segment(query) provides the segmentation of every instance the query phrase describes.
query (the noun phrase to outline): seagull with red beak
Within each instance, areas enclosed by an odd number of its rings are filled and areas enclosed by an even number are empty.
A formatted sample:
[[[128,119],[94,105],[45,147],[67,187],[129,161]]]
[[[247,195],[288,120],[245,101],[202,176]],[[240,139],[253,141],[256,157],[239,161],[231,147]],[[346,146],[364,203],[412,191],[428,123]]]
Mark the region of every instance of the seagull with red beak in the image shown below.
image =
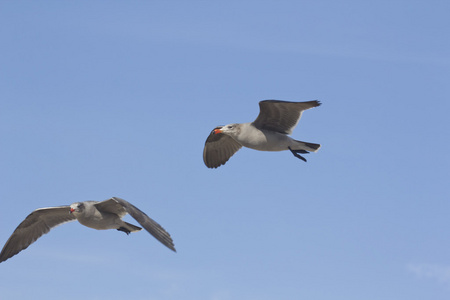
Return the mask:
[[[232,155],[238,151],[242,146],[261,151],[278,151],[289,150],[296,157],[306,162],[306,159],[300,155],[318,151],[321,145],[313,143],[299,141],[294,139],[289,136],[298,123],[303,111],[321,105],[318,100],[303,102],[293,102],[277,100],[266,100],[259,102],[260,112],[255,121],[248,123],[235,123],[214,128],[206,140],[203,155],[204,164],[209,168],[216,168],[226,163]]]
[[[77,202],[67,206],[41,208],[34,211],[29,215],[25,219],[15,230],[4,246],[0,254],[0,263],[10,258],[25,249],[43,235],[47,233],[53,228],[64,223],[77,220],[83,225],[98,230],[114,229],[127,233],[136,232],[142,230],[142,228],[123,221],[122,219],[126,214],[130,214],[134,219],[159,241],[171,250],[176,251],[170,234],[163,229],[160,225],[135,206],[123,199],[116,197],[103,201],[93,201]]]

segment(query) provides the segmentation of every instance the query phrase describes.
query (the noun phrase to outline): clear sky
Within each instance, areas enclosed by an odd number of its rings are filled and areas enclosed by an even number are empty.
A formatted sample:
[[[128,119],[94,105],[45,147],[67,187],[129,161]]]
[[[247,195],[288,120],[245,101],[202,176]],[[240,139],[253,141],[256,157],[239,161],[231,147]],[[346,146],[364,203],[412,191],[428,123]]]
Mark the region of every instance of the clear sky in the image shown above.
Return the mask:
[[[449,127],[450,95],[450,1],[0,1],[0,193],[1,247],[20,222],[34,209],[88,200],[104,200],[117,195],[136,205],[172,234],[178,253],[173,253],[144,231],[127,236],[115,230],[96,231],[73,222],[56,228],[21,253],[0,265],[0,298],[5,299],[188,299],[229,300],[233,299],[395,300],[450,299],[450,157]],[[216,125],[253,121],[259,113],[258,101],[266,99],[297,101],[320,100],[323,106],[306,111],[292,135],[296,139],[323,144],[319,152],[307,155],[307,164],[285,152],[273,153],[242,149],[223,166],[214,170],[206,168],[202,160],[203,145],[209,133]]]

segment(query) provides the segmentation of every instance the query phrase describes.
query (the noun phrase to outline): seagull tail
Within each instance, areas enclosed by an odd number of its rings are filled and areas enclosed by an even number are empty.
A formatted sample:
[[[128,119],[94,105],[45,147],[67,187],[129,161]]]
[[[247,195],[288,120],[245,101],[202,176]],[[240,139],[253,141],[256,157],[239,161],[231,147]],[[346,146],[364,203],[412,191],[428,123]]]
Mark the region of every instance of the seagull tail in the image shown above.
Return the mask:
[[[127,229],[131,232],[136,232],[142,230],[142,228],[126,222],[123,223],[125,224]]]
[[[311,152],[316,152],[320,149],[321,145],[320,144],[305,142],[296,140],[294,140],[293,139],[294,143],[291,147],[292,150],[305,150]]]

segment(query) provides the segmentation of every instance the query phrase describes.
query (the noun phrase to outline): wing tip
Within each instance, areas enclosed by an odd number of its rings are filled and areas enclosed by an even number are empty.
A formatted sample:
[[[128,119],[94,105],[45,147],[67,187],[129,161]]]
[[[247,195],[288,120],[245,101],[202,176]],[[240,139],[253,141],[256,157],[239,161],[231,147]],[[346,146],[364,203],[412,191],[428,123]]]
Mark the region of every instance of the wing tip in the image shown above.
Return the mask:
[[[209,163],[208,164],[205,160],[204,162],[206,167],[210,169],[216,169],[221,166],[226,164],[226,162],[222,163],[215,164]]]

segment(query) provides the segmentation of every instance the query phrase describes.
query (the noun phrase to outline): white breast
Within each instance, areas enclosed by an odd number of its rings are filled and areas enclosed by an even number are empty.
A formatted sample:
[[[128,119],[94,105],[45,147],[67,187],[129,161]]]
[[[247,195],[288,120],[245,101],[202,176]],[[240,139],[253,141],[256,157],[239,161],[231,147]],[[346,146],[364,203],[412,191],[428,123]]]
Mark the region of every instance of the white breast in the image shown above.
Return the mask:
[[[263,151],[278,151],[287,150],[291,143],[291,138],[284,134],[279,133],[265,130],[260,130],[255,127],[250,123],[242,123],[240,133],[234,138],[244,146],[253,149]]]

